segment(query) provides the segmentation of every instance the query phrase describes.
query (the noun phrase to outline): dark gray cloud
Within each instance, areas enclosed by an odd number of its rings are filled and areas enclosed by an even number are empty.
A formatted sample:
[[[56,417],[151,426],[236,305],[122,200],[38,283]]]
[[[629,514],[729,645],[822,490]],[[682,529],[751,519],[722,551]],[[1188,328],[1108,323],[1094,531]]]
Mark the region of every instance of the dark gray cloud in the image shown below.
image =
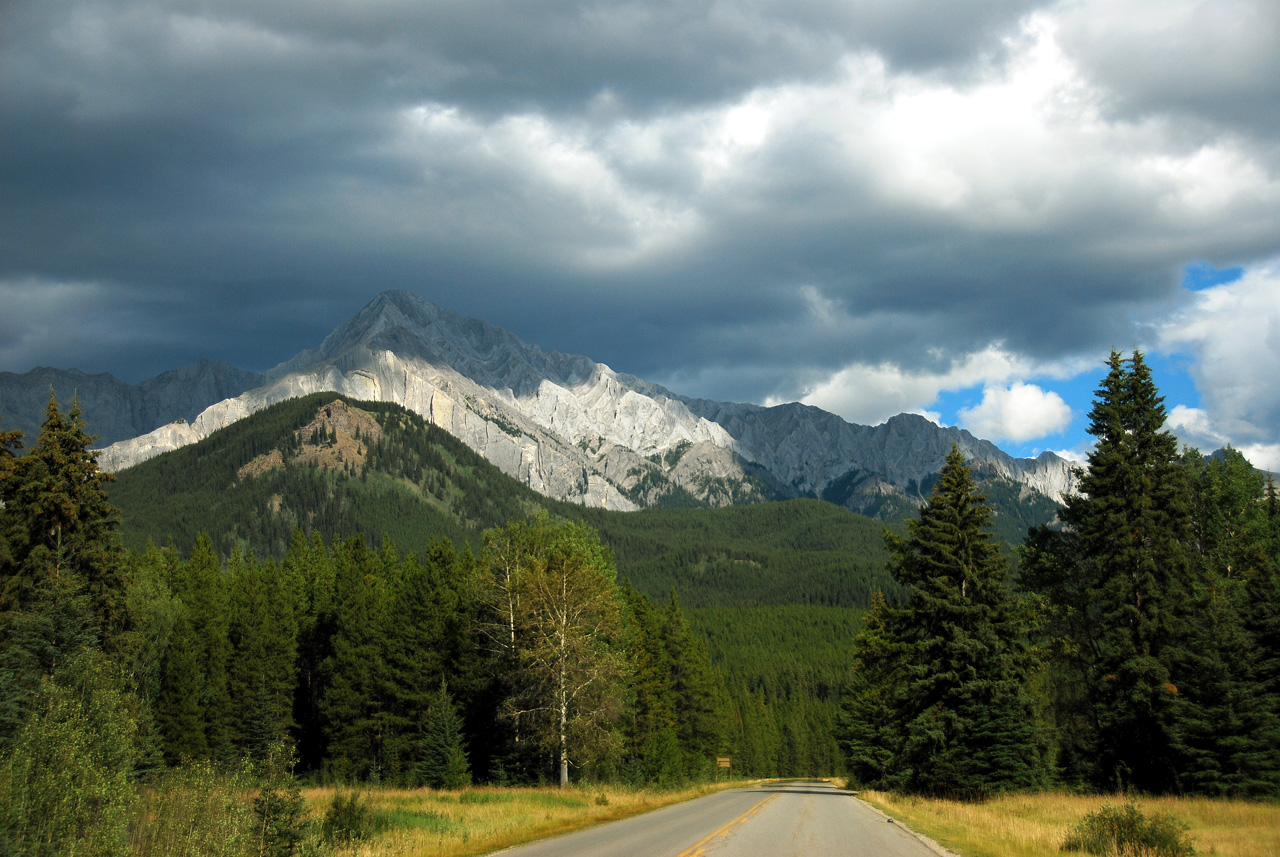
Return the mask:
[[[41,363],[112,372],[132,381],[204,356],[260,371],[312,345],[382,289],[407,288],[454,310],[494,321],[547,348],[578,352],[690,394],[760,401],[855,386],[859,367],[890,366],[878,378],[910,377],[922,405],[940,384],[1006,382],[1140,342],[1188,301],[1179,284],[1187,262],[1255,266],[1280,256],[1276,14],[1269,3],[973,2],[541,2],[454,3],[216,0],[19,3],[0,8],[0,280],[0,368],[19,372]]]

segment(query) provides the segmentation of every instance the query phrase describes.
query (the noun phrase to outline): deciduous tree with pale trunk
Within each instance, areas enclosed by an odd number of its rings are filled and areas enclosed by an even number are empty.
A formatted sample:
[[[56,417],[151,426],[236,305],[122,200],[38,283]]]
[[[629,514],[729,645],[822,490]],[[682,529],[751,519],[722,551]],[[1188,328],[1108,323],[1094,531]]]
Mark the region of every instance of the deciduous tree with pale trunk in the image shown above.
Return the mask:
[[[595,531],[585,524],[553,522],[543,515],[530,524],[516,523],[487,535],[485,559],[489,575],[491,618],[489,637],[503,648],[513,674],[505,712],[556,755],[561,787],[568,784],[570,765],[580,765],[585,748],[611,737],[620,714],[619,686],[625,662],[620,639],[619,600],[614,562]]]

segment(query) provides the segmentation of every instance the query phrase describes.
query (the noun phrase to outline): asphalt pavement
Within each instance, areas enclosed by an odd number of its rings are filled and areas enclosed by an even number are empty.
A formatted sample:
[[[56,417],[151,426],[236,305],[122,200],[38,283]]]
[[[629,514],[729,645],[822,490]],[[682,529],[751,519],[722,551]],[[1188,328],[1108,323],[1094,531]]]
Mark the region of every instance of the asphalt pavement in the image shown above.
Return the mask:
[[[607,824],[500,852],[503,857],[803,857],[938,857],[937,853],[902,827],[856,800],[851,793],[821,781],[795,781],[726,791]]]

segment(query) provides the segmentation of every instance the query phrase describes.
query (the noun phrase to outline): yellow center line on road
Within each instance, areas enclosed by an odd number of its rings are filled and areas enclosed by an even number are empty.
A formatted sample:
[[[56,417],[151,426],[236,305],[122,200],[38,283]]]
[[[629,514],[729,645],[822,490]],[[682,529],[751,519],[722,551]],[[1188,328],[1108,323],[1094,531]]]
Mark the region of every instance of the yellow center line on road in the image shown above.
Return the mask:
[[[676,857],[697,857],[703,853],[703,846],[718,836],[726,836],[734,826],[745,821],[765,804],[777,796],[777,791],[762,800],[746,812],[707,836]]]

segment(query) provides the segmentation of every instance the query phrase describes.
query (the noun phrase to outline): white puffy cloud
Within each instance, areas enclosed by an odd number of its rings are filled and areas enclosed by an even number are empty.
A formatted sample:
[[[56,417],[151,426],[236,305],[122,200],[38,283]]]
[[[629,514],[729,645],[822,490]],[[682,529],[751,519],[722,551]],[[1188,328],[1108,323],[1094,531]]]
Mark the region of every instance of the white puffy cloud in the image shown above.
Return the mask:
[[[1266,456],[1273,467],[1280,464],[1271,447],[1280,442],[1280,369],[1280,267],[1274,263],[1248,269],[1239,280],[1203,290],[1160,329],[1161,349],[1172,352],[1183,351],[1193,356],[1190,372],[1203,401],[1204,408],[1173,407],[1168,424],[1187,441],[1210,449],[1228,442],[1243,450],[1251,448]]]
[[[873,365],[855,364],[845,367],[816,385],[801,401],[836,413],[854,423],[877,424],[900,412],[919,412],[938,423],[941,414],[927,409],[942,392],[984,385],[983,403],[962,413],[963,425],[983,437],[1022,441],[1049,434],[1062,428],[1070,418],[1070,410],[1058,394],[1016,380],[1007,388],[998,387],[1015,379],[1035,376],[1065,378],[1077,375],[1091,364],[1088,360],[1073,360],[1052,364],[1035,364],[996,345],[956,361],[943,371],[911,371],[889,363]]]
[[[1072,414],[1071,409],[1057,392],[1047,391],[1036,385],[1016,382],[1008,387],[989,386],[984,389],[982,401],[972,408],[961,409],[958,414],[961,425],[980,437],[1011,441],[1020,443],[1057,433],[1069,424]]]

